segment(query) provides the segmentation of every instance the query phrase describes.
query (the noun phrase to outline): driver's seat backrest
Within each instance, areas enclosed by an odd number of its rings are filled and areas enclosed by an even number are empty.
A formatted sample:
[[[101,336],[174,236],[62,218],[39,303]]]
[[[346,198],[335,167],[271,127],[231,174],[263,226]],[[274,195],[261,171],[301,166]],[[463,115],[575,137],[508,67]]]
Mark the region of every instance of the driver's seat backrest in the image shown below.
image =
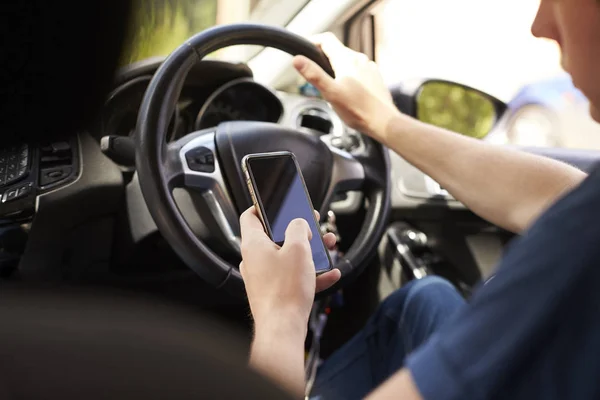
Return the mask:
[[[195,313],[189,313],[156,301],[141,302],[122,295],[93,295],[89,289],[51,291],[18,287],[8,289],[4,287],[0,300],[0,399],[7,399],[183,399],[287,399],[292,398],[246,366],[248,350],[239,336],[232,334],[230,330]]]
[[[227,329],[196,314],[183,314],[159,304],[143,305],[125,297],[90,296],[89,290],[67,293],[64,288],[54,291],[21,287],[9,288],[3,283],[0,288],[0,399],[103,399],[137,398],[152,399],[253,398],[289,398],[284,392],[246,367],[247,348],[240,345],[241,338],[227,334]],[[0,15],[0,32],[2,37],[0,86],[2,101],[0,109],[0,149],[14,142],[36,142],[72,134],[88,125],[100,109],[111,83],[127,33],[131,4],[126,0],[96,0],[57,2],[42,0],[9,0],[2,3]]]

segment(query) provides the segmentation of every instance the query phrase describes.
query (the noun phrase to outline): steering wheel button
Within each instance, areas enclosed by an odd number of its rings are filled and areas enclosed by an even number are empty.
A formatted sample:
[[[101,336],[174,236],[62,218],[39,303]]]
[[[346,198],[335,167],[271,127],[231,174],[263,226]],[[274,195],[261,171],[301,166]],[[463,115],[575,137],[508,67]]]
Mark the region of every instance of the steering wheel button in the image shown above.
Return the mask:
[[[207,173],[211,173],[215,171],[214,155],[211,150],[205,147],[201,147],[190,151],[186,153],[186,160],[189,168],[193,171]]]

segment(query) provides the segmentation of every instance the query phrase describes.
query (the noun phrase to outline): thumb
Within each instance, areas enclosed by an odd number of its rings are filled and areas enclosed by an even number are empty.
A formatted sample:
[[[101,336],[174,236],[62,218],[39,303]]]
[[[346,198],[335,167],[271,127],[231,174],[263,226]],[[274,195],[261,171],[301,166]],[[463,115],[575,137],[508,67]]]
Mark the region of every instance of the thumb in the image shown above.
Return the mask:
[[[303,56],[296,56],[293,60],[293,64],[296,69],[305,79],[319,90],[324,96],[332,91],[335,85],[335,80],[313,61]]]

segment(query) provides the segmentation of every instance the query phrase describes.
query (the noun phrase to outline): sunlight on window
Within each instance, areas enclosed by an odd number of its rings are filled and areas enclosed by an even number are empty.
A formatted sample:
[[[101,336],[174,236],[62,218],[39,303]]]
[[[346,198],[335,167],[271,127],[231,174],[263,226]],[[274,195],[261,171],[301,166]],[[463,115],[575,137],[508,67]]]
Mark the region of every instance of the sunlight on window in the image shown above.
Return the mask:
[[[396,83],[415,78],[438,78],[459,82],[490,93],[509,104],[506,130],[485,138],[491,142],[505,144],[600,149],[600,128],[589,117],[587,100],[572,84],[560,65],[560,50],[554,42],[536,38],[529,32],[541,0],[514,0],[492,1],[470,0],[421,0],[417,1],[385,0],[374,10],[376,25],[376,59],[387,82]]]
[[[496,2],[476,0],[421,0],[417,1],[385,0],[376,14],[378,31],[377,60],[387,81],[416,77],[428,76],[458,81],[486,91],[504,100],[509,100],[524,83],[555,75],[561,71],[558,48],[553,42],[537,39],[529,31],[540,0],[507,0]]]
[[[147,58],[158,56],[166,56],[191,36],[208,28],[217,25],[244,22],[254,22],[282,26],[286,25],[310,0],[287,0],[283,2],[275,0],[136,0],[131,32],[128,46],[122,57],[122,64],[127,64]],[[261,48],[254,46],[235,46],[221,50],[210,57],[235,61],[245,61],[254,55]]]

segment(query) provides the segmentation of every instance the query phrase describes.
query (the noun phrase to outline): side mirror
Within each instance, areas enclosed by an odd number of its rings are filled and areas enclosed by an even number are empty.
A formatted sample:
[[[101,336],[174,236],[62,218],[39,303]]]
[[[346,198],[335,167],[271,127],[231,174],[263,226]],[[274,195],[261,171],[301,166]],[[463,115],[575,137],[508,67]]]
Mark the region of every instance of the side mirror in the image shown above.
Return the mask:
[[[415,115],[418,120],[462,134],[473,138],[482,139],[488,134],[500,119],[506,110],[506,104],[492,96],[473,88],[458,83],[441,80],[427,80],[420,85],[415,94]]]

